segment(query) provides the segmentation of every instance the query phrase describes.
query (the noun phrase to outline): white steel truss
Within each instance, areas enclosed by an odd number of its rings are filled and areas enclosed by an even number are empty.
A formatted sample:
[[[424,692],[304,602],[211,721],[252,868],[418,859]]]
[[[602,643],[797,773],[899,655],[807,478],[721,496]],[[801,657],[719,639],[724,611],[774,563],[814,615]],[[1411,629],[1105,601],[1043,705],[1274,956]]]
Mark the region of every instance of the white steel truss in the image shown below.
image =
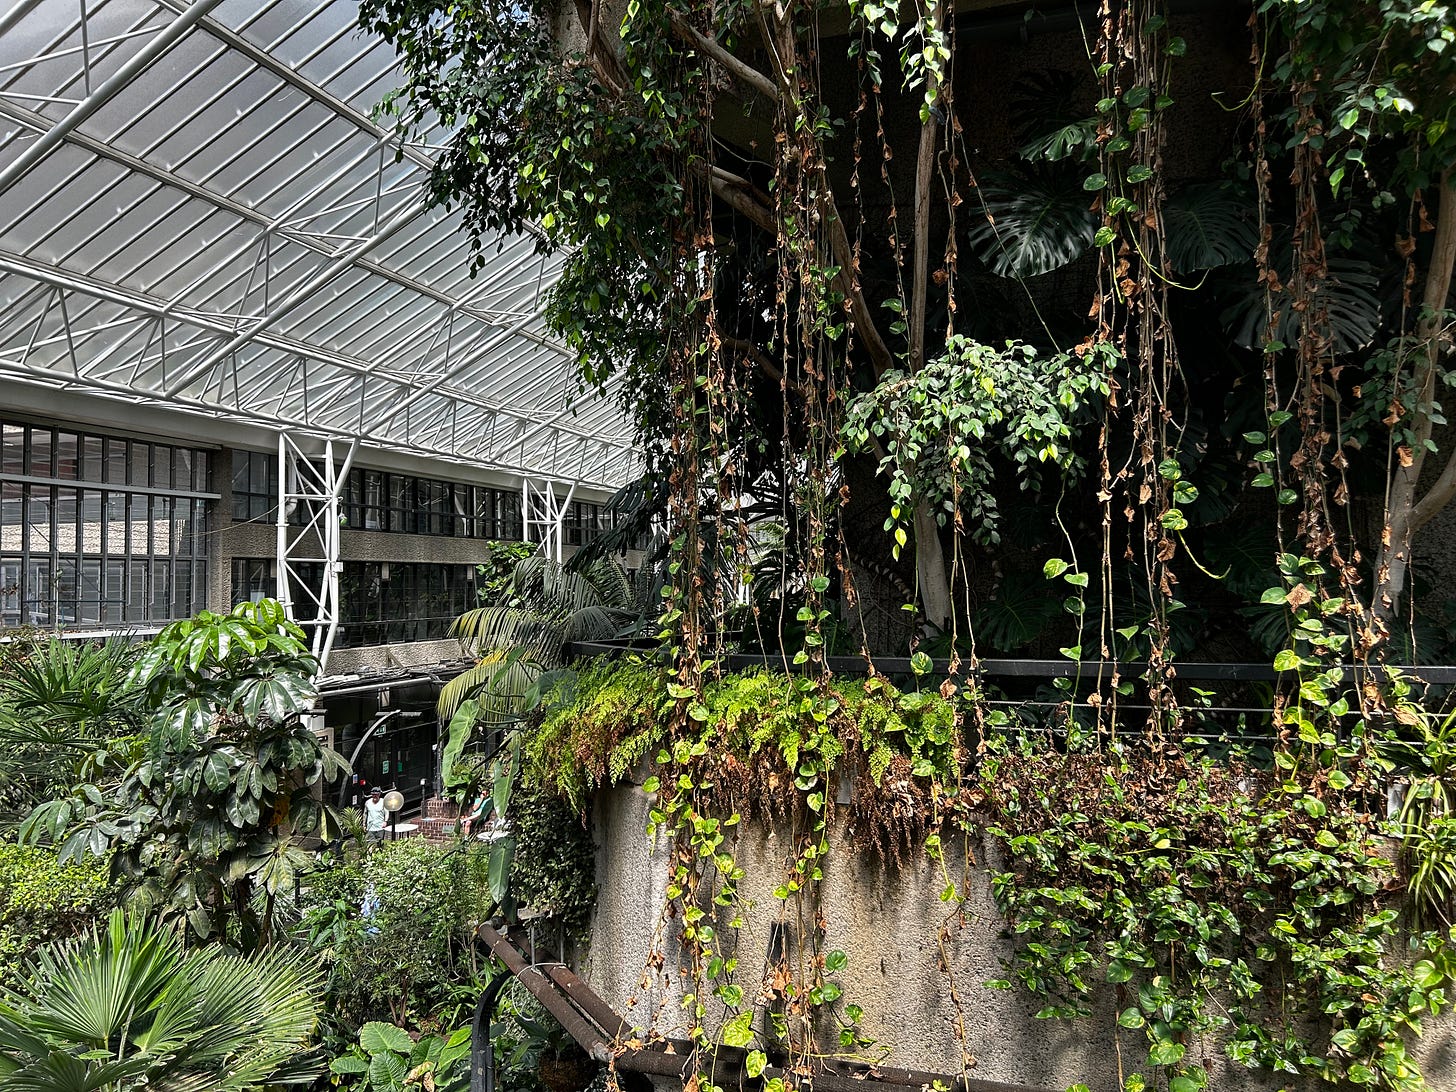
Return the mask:
[[[339,575],[343,568],[340,558],[340,495],[355,453],[355,444],[348,448],[341,466],[336,466],[333,441],[325,441],[322,457],[307,456],[288,433],[278,434],[278,475],[279,491],[276,525],[276,565],[278,598],[288,618],[306,629],[321,674],[325,674],[340,620]]]
[[[526,541],[537,541],[540,554],[558,563],[564,560],[564,523],[574,495],[576,483],[569,483],[564,494],[557,493],[559,483],[549,480],[537,480],[525,478],[522,485],[522,500],[523,528]]]
[[[19,0],[0,15],[0,380],[168,406],[324,441],[384,449],[600,488],[617,487],[636,473],[639,461],[629,425],[612,398],[579,392],[573,352],[554,337],[545,318],[545,296],[559,273],[559,259],[542,255],[531,236],[486,241],[487,262],[475,279],[459,214],[427,207],[425,185],[443,131],[407,141],[371,115],[399,77],[391,48],[358,31],[355,0]]]

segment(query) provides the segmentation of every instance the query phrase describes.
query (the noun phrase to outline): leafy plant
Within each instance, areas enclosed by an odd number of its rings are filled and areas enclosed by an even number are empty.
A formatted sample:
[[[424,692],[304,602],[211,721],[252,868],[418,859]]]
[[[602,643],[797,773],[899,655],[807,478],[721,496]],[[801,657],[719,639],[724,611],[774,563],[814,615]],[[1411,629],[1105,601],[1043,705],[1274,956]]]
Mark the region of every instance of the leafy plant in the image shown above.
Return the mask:
[[[448,1035],[422,1035],[417,1041],[405,1029],[382,1022],[369,1022],[361,1028],[357,1045],[348,1053],[334,1059],[330,1065],[335,1085],[374,1092],[458,1092],[469,1086],[467,1067],[470,1050],[470,1027],[459,1028]]]
[[[1404,794],[1396,821],[1402,839],[1398,858],[1406,877],[1412,918],[1418,926],[1456,926],[1456,716],[1456,709],[1439,715],[1418,708],[1402,719],[1411,722],[1399,725],[1394,738],[1382,745],[1382,755],[1395,766],[1394,776],[1406,778]]]
[[[955,335],[948,340],[945,354],[913,375],[888,371],[875,389],[850,403],[840,434],[851,451],[868,450],[876,440],[886,451],[879,468],[888,476],[891,511],[886,530],[893,529],[898,546],[905,546],[908,535],[901,523],[918,503],[928,504],[942,524],[953,517],[956,526],[985,544],[998,543],[1000,512],[994,488],[997,469],[990,456],[999,455],[1024,491],[1039,485],[1043,466],[1056,469],[1069,481],[1076,481],[1086,462],[1075,446],[1081,428],[1093,420],[1106,393],[1113,355],[1109,347],[1092,346],[1079,353],[1045,353],[1017,341],[998,348]]]
[[[1322,282],[1320,292],[1337,352],[1350,353],[1369,346],[1376,336],[1383,318],[1377,272],[1370,262],[1356,257],[1331,257],[1328,261],[1328,275]],[[1220,318],[1233,342],[1245,348],[1263,350],[1268,339],[1263,287],[1251,276],[1244,274],[1220,279],[1217,290],[1223,306]],[[1300,319],[1293,300],[1280,295],[1274,303],[1279,315],[1272,337],[1281,347],[1298,344]],[[1289,235],[1284,232],[1270,247],[1269,264],[1282,283],[1288,284],[1293,260]]]
[[[1039,573],[1012,572],[1004,578],[989,601],[979,608],[973,618],[973,630],[978,640],[990,649],[1007,652],[1022,648],[1037,638],[1062,612],[1062,605],[1054,595],[1049,594],[1046,579]]]
[[[459,639],[464,650],[477,658],[477,664],[445,684],[437,704],[441,719],[448,721],[466,698],[475,697],[483,706],[501,713],[518,712],[526,691],[542,670],[561,666],[563,648],[568,642],[610,638],[640,614],[632,583],[615,560],[601,558],[579,573],[540,555],[520,560],[514,568],[506,602],[465,612],[452,623],[451,633]]]
[[[1254,202],[1244,189],[1228,182],[1190,184],[1169,197],[1163,206],[1166,254],[1174,269],[1186,273],[1215,268],[1249,261],[1258,243],[1257,228],[1254,221]]]
[[[474,977],[473,926],[489,916],[493,908],[485,873],[488,856],[485,846],[441,848],[419,839],[403,839],[377,847],[364,861],[358,883],[363,893],[360,901],[346,903],[358,920],[358,928],[328,909],[310,918],[320,929],[318,940],[333,951],[335,1006],[330,1019],[357,1025],[381,1018],[404,1027],[430,1014],[450,983]]]
[[[1008,96],[1008,103],[1015,125],[1017,138],[1023,142],[1018,151],[1020,157],[1030,162],[1085,158],[1095,147],[1098,119],[1084,99],[1085,80],[1080,73],[1057,70],[1040,70],[1020,74],[1012,84]]]
[[[343,771],[345,764],[298,717],[311,704],[316,663],[306,650],[302,635],[273,600],[238,605],[228,616],[206,612],[166,627],[147,645],[131,675],[147,696],[148,731],[144,739],[112,749],[112,766],[123,771],[115,782],[83,783],[36,808],[21,827],[21,838],[58,841],[62,862],[110,852],[113,875],[123,883],[126,900],[186,918],[197,936],[234,939],[247,951],[270,942],[278,894],[291,889],[297,871],[309,861],[298,842],[330,831],[330,816],[316,795],[315,785]]]
[[[595,902],[595,842],[579,814],[573,812],[561,799],[546,793],[530,782],[516,785],[512,798],[511,825],[516,850],[510,865],[510,882],[516,901],[553,919],[574,935],[585,934]]]
[[[146,1092],[155,1088],[241,1090],[311,1079],[319,1068],[304,1054],[319,1011],[319,977],[308,956],[288,947],[248,956],[235,956],[216,946],[185,950],[179,932],[139,916],[114,909],[105,923],[72,940],[47,945],[27,963],[18,983],[0,995],[0,1088],[44,1092]]]
[[[992,985],[1027,990],[1042,1001],[1041,1018],[1078,1018],[1090,1014],[1089,1000],[1105,983],[1118,988],[1117,1032],[1146,1038],[1146,1055],[1133,1053],[1133,1068],[1185,1092],[1207,1087],[1208,1075],[1187,1048],[1195,1039],[1221,1035],[1230,1059],[1247,1066],[1397,1089],[1424,1087],[1403,1038],[1421,1032],[1423,1018],[1441,1012],[1456,961],[1437,933],[1413,938],[1413,959],[1389,958],[1399,937],[1398,912],[1388,904],[1379,827],[1361,807],[1361,740],[1337,748],[1349,772],[1317,786],[1303,781],[1297,756],[1285,755],[1280,779],[1239,763],[1216,763],[1139,747],[1061,755],[1030,737],[1018,744],[995,741],[979,781],[996,820],[991,829],[1011,863],[992,877],[993,892],[1017,940],[1005,977]],[[1335,1014],[1338,1028],[1325,1044],[1312,1017]]]
[[[84,773],[88,765],[104,754],[106,742],[135,732],[143,722],[144,693],[130,672],[138,650],[129,637],[116,636],[100,642],[66,641],[56,638],[30,640],[18,637],[0,672],[0,811],[23,814]]]
[[[12,976],[26,957],[42,944],[72,936],[108,910],[112,902],[104,860],[59,864],[52,848],[0,843],[0,969],[0,984]]]
[[[1085,254],[1092,246],[1097,227],[1089,196],[1082,188],[1080,172],[1058,166],[1039,166],[1012,172],[991,173],[979,179],[977,193],[983,215],[974,217],[967,231],[967,241],[973,253],[997,275],[1018,278],[1035,277],[1063,267]]]

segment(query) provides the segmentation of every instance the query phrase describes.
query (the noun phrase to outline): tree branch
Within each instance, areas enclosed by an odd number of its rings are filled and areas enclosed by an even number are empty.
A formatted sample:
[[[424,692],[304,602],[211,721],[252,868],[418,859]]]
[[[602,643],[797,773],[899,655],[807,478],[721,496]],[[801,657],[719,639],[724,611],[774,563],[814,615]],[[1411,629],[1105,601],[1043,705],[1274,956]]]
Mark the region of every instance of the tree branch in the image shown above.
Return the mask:
[[[1387,619],[1394,615],[1404,589],[1413,535],[1456,496],[1456,451],[1452,454],[1437,481],[1417,500],[1417,489],[1434,426],[1429,409],[1435,395],[1441,347],[1442,317],[1449,297],[1456,260],[1456,168],[1448,167],[1440,177],[1436,235],[1423,295],[1423,314],[1417,329],[1425,351],[1414,377],[1416,393],[1410,462],[1395,469],[1387,499],[1384,530],[1377,566],[1377,583],[1374,608],[1378,616]]]
[[[777,234],[777,225],[772,209],[755,196],[756,188],[748,180],[699,159],[693,166],[707,176],[712,193],[769,234]]]
[[[696,50],[715,61],[741,83],[772,101],[778,101],[779,89],[773,80],[735,56],[714,39],[702,34],[680,13],[672,11],[669,15],[670,24],[677,35]]]

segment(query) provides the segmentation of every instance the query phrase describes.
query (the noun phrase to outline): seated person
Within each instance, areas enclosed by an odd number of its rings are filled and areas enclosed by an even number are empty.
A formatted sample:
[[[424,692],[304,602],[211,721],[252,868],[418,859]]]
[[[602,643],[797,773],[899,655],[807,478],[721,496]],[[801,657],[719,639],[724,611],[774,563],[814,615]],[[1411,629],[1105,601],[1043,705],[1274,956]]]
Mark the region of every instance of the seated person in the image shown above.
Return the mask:
[[[471,837],[474,826],[483,820],[492,808],[492,800],[488,793],[481,791],[468,811],[462,815],[462,835],[467,839]]]

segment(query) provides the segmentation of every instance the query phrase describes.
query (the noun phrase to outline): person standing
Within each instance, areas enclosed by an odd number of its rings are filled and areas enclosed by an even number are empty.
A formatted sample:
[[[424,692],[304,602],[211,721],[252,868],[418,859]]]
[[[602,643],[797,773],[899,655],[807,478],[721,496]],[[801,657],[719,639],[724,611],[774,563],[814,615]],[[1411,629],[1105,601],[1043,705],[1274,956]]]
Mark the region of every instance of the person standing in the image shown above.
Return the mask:
[[[387,812],[382,797],[381,790],[377,787],[371,790],[370,797],[364,804],[366,837],[369,845],[377,845],[383,843],[387,816]]]

